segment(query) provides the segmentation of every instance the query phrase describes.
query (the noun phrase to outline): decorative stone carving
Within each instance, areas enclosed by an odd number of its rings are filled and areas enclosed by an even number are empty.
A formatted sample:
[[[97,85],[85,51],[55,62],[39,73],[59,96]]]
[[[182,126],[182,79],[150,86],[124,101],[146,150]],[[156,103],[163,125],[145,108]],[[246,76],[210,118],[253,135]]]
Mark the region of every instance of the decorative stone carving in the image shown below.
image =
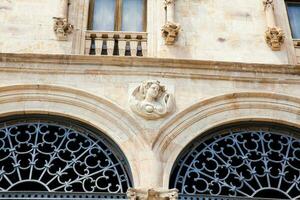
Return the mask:
[[[280,50],[282,45],[284,42],[284,34],[282,30],[276,26],[276,23],[274,11],[274,4],[273,0],[263,0],[264,9],[265,11],[267,24],[268,28],[266,32],[265,33],[265,38],[266,42],[270,48],[274,51],[278,51]]]
[[[141,83],[141,85],[134,90],[130,98],[130,106],[133,112],[145,118],[146,119],[157,119],[163,117],[172,111],[174,107],[174,102],[173,97],[171,94],[167,93],[165,87],[161,85],[159,81],[151,80],[147,81],[145,81]]]
[[[175,0],[164,0],[164,5],[166,10],[165,15],[166,13],[166,20],[165,25],[161,28],[163,38],[165,39],[165,44],[168,45],[173,45],[175,42],[177,38],[178,34],[180,30],[180,25],[177,23],[175,23]]]
[[[284,39],[285,37],[283,31],[279,28],[275,27],[271,28],[269,27],[265,33],[265,38],[266,42],[270,47],[273,51],[278,51],[280,50],[283,43],[284,43]]]
[[[175,42],[177,38],[178,34],[180,30],[180,25],[176,23],[170,22],[168,22],[162,27],[161,32],[162,30],[162,34],[165,40],[165,44],[169,45],[173,45]]]
[[[272,7],[270,8],[274,9],[274,5],[273,0],[263,0],[263,3],[265,10],[269,7]]]
[[[148,189],[139,189],[130,188],[127,192],[127,197],[131,200],[177,200],[178,198],[178,190],[176,189],[165,190],[163,189],[153,189],[153,188],[146,190]]]
[[[164,5],[167,6],[169,4],[171,4],[175,3],[175,0],[164,0]]]
[[[72,33],[74,28],[73,25],[69,24],[66,18],[62,18],[54,17],[54,26],[53,28],[58,40],[67,40],[67,38],[68,34]]]
[[[169,190],[160,190],[160,195],[158,195],[162,198],[170,200],[177,200],[178,198],[178,189],[171,189]]]

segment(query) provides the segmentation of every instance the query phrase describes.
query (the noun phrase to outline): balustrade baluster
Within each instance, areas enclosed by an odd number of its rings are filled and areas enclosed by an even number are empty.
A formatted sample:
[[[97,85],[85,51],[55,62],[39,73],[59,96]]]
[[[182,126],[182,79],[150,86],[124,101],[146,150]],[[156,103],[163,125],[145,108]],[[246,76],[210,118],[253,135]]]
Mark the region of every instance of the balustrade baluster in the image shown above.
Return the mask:
[[[96,47],[95,42],[96,34],[91,34],[90,39],[91,37],[91,41],[89,55],[96,55]]]
[[[138,33],[134,32],[130,33],[126,32],[99,32],[91,31],[86,33],[85,49],[84,53],[90,55],[98,55],[121,56],[143,56],[147,55],[147,33]]]
[[[127,40],[126,42],[125,49],[125,56],[131,56],[131,52],[130,41]]]
[[[143,56],[142,47],[141,40],[139,40],[137,44],[137,49],[136,56]]]
[[[108,55],[108,51],[107,48],[108,50],[107,45],[107,40],[103,40],[101,52],[101,55]]]

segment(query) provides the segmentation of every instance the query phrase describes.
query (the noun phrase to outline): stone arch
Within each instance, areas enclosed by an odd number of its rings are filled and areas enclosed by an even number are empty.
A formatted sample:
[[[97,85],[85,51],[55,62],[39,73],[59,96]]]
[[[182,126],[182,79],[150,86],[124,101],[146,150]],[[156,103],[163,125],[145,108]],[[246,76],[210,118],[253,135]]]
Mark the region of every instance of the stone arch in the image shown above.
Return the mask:
[[[153,144],[152,148],[160,157],[163,167],[163,186],[168,187],[171,170],[176,158],[189,143],[202,134],[214,128],[228,124],[245,121],[270,122],[274,122],[285,125],[300,127],[300,99],[295,97],[280,94],[270,93],[245,92],[243,93],[239,93],[227,94],[207,99],[193,105],[175,116],[161,126],[158,137]]]
[[[130,166],[133,178],[134,185],[139,185],[141,172],[139,170],[136,154],[137,149],[143,149],[147,147],[145,140],[144,140],[141,127],[123,110],[108,100],[99,97],[80,90],[58,86],[44,85],[14,85],[14,86],[0,87],[0,117],[6,117],[15,115],[38,114],[60,116],[76,120],[91,126],[99,130],[105,134],[116,143],[123,152]]]

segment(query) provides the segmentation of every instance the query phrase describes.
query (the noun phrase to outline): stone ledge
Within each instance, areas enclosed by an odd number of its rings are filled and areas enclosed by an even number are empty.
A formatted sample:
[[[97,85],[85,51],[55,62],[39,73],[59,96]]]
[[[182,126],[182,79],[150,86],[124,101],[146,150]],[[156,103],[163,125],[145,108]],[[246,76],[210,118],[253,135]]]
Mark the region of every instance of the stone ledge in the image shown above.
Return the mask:
[[[218,61],[200,60],[171,59],[167,58],[141,57],[132,57],[110,56],[97,56],[75,55],[41,54],[26,54],[4,53],[0,53],[0,62],[11,62],[34,63],[64,64],[81,64],[104,65],[112,65],[122,67],[122,66],[126,67],[130,66],[137,67],[139,66],[144,67],[171,68],[190,69],[198,69],[205,70],[222,71],[243,72],[266,73],[300,75],[300,65],[289,65],[269,64],[249,63],[227,62]]]

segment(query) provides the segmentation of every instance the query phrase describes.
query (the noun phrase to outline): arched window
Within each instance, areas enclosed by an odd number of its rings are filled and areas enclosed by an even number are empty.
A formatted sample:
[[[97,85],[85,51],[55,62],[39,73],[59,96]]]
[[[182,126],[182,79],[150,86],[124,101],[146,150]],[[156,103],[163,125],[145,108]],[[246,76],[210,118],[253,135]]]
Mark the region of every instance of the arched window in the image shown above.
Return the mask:
[[[121,31],[142,32],[146,32],[146,0],[91,0],[90,4],[89,19],[89,29],[99,31]]]
[[[286,199],[300,199],[300,142],[299,137],[300,131],[290,128],[282,127],[272,124],[245,124],[243,125],[233,126],[220,129],[209,132],[205,138],[197,139],[187,147],[179,157],[172,170],[169,187],[179,189],[180,199],[191,199],[196,196],[199,197],[211,197],[208,199],[227,199],[228,196],[236,197]],[[217,196],[213,198],[210,196]]]
[[[109,138],[105,137],[103,133],[81,124],[76,121],[59,118],[52,118],[40,116],[33,116],[27,119],[24,116],[0,122],[0,199],[29,199],[33,198],[42,199],[79,199],[83,198],[87,199],[114,198],[126,198],[125,192],[132,184],[129,167],[123,154],[119,149]]]

